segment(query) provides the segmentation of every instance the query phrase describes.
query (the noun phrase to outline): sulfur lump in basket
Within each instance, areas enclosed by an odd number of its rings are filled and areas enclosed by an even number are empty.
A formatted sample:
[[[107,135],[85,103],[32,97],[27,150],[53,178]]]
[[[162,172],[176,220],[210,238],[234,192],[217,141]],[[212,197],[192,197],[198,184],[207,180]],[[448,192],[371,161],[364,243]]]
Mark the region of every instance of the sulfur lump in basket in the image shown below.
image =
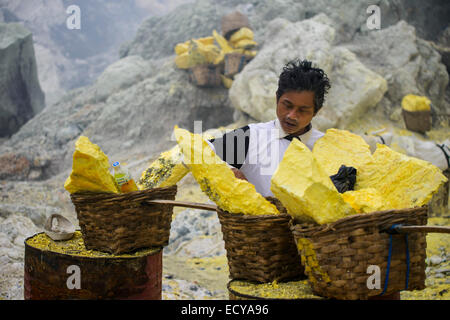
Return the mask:
[[[65,182],[64,186],[66,190],[72,193],[88,191],[91,192],[104,192],[119,193],[119,191],[113,177],[109,171],[110,165],[108,158],[102,151],[98,145],[94,144],[85,136],[80,136],[75,145],[75,151],[73,155],[73,159],[72,172]]]
[[[176,146],[165,152],[161,153],[157,159],[151,163],[149,167],[143,172],[139,181],[138,182],[138,186],[140,190],[160,187],[166,187],[174,185],[184,177],[190,170],[184,166],[182,162],[182,154],[178,144]]]
[[[387,209],[399,209],[417,207],[423,206],[429,202],[434,194],[447,179],[442,173],[440,169],[427,161],[407,156],[392,150],[385,145],[377,144],[377,148],[372,156],[372,160],[364,165],[357,176],[355,190],[372,187],[377,189],[384,200]]]
[[[336,188],[328,175],[305,144],[295,138],[290,144],[271,180],[271,190],[277,199],[279,199],[290,215],[299,220],[303,219],[303,215],[310,217],[319,224],[330,223],[346,216],[357,213],[350,204],[346,203],[341,195]]]
[[[356,168],[358,174],[360,168],[367,162],[371,161],[372,156],[371,155],[370,147],[361,136],[359,136],[346,130],[341,130],[332,128],[327,130],[324,136],[317,141],[314,146],[312,152],[314,156],[323,168],[327,175],[330,176],[337,173],[341,165],[343,165]]]
[[[298,220],[304,220],[304,216],[310,217],[318,224],[330,223],[350,214],[359,213],[366,213],[383,210],[419,207],[425,205],[447,179],[437,167],[426,161],[404,155],[395,151],[384,145],[378,144],[375,152],[371,155],[369,145],[359,136],[345,130],[329,129],[323,137],[316,142],[312,152],[298,140],[294,140],[289,146],[277,170],[272,178],[272,191],[287,209],[289,214]],[[337,173],[341,165],[351,166],[357,169],[355,190],[339,194],[328,177]]]
[[[388,209],[382,196],[378,190],[374,188],[362,188],[364,189],[347,191],[342,194],[344,201],[350,204],[354,208],[357,213],[368,213]]]
[[[266,200],[262,195],[258,193],[253,185],[247,181],[236,178],[234,174],[224,161],[217,156],[200,134],[193,134],[186,130],[181,129],[176,126],[174,130],[177,142],[183,152],[185,165],[188,165],[194,177],[200,186],[202,191],[223,210],[232,213],[239,213],[251,215],[275,215],[279,213],[275,205]]]

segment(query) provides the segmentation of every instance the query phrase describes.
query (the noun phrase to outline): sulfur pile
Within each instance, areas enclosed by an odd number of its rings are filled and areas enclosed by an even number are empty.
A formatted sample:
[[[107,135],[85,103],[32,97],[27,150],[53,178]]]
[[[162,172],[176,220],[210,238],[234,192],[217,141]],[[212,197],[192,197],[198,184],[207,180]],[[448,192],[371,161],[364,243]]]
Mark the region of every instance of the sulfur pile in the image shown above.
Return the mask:
[[[231,282],[229,286],[231,290],[239,294],[260,298],[271,299],[325,299],[314,294],[307,280],[284,282],[279,283],[275,281],[270,283],[254,283],[247,281],[242,281],[236,280]]]
[[[418,96],[410,94],[403,97],[401,105],[402,105],[402,109],[411,112],[426,111],[430,111],[431,109],[431,102],[427,97],[423,96]]]
[[[54,241],[44,233],[40,233],[28,239],[26,242],[29,246],[45,251],[49,251],[73,256],[77,256],[93,258],[124,258],[144,256],[148,255],[160,249],[150,248],[143,249],[130,253],[115,255],[104,252],[93,250],[87,250],[84,243],[81,231],[75,231],[74,235],[71,239],[63,241]]]
[[[319,224],[330,223],[349,215],[359,213],[365,213],[382,210],[411,208],[425,205],[447,179],[437,167],[426,161],[404,155],[392,150],[387,146],[378,144],[375,152],[371,155],[369,145],[360,137],[345,130],[329,129],[323,137],[317,141],[312,152],[301,142],[294,139],[286,151],[280,164],[273,176],[271,190],[287,209],[289,214],[299,221],[312,220]],[[336,174],[341,165],[351,166],[357,169],[355,190],[339,193],[328,176]]]
[[[190,39],[185,42],[177,44],[174,49],[176,54],[175,63],[178,68],[187,70],[202,66],[208,66],[207,70],[215,70],[214,74],[220,77],[221,82],[226,88],[230,88],[232,84],[234,74],[239,72],[243,68],[244,64],[251,60],[258,53],[255,49],[258,43],[254,41],[254,35],[252,30],[247,27],[243,27],[234,31],[228,40],[214,30],[213,29],[212,36],[196,39]],[[221,74],[223,68],[219,66],[224,63],[228,56],[234,54],[239,55],[239,59],[243,58],[239,68],[230,73]],[[210,80],[212,85],[215,86],[214,81]]]
[[[201,135],[193,134],[186,130],[175,127],[175,136],[184,156],[184,162],[190,169],[194,177],[200,186],[202,191],[223,210],[232,213],[239,213],[253,215],[275,215],[280,213],[276,207],[255,190],[255,186],[244,180],[236,178],[233,172],[223,160],[219,158],[204,140]]]
[[[65,189],[71,193],[82,192],[86,191],[93,192],[102,192],[119,193],[119,190],[115,181],[109,170],[110,164],[107,156],[102,151],[98,145],[94,144],[85,136],[80,136],[75,145],[75,151],[73,155],[73,160],[72,171],[64,185]]]

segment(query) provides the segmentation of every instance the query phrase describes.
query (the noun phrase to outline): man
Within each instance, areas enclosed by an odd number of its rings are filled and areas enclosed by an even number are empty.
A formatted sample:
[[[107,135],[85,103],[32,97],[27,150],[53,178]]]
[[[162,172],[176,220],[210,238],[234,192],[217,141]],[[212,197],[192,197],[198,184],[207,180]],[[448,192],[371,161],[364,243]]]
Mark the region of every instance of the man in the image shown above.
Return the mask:
[[[255,185],[255,189],[265,197],[273,195],[270,189],[270,180],[292,139],[299,139],[311,150],[318,139],[325,134],[311,127],[311,121],[322,107],[325,96],[330,88],[329,78],[321,69],[312,67],[312,63],[306,60],[295,60],[286,64],[279,78],[278,87],[276,94],[276,111],[277,119],[264,123],[250,124],[246,126],[225,134],[221,138],[209,140],[209,144],[220,157],[230,165],[237,178],[245,179]],[[390,300],[400,300],[400,293],[397,292],[389,295],[372,297],[371,300],[383,299]]]
[[[265,197],[273,195],[270,189],[270,179],[281,161],[286,150],[293,138],[299,139],[311,150],[318,139],[325,134],[311,127],[311,121],[322,107],[325,96],[330,87],[329,79],[322,69],[312,67],[312,63],[306,60],[294,60],[285,65],[279,79],[276,95],[276,111],[277,119],[268,122],[251,124],[225,134],[221,138],[209,140],[210,145],[218,155],[231,166],[237,178],[245,179],[254,185],[256,190]]]

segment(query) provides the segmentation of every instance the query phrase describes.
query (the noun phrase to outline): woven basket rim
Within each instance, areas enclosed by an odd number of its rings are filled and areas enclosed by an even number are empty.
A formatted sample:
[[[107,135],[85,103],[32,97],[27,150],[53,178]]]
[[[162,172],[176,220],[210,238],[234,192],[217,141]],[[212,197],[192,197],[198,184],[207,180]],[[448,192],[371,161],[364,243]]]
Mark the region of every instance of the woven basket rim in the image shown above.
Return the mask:
[[[216,211],[226,217],[241,218],[245,220],[252,220],[250,221],[259,220],[280,219],[286,219],[291,220],[292,218],[289,214],[280,212],[280,214],[274,215],[263,214],[259,215],[252,215],[241,213],[231,213],[227,211],[220,209],[222,208],[217,207]]]
[[[428,206],[424,205],[425,206],[411,208],[383,210],[366,213],[356,214],[345,217],[331,223],[319,225],[308,225],[300,224],[296,223],[293,218],[290,222],[290,227],[292,232],[301,234],[306,237],[312,237],[321,235],[330,231],[337,232],[349,222],[357,220],[368,220],[368,222],[372,222],[371,219],[378,216],[388,215],[400,213],[417,212],[421,212],[423,211],[427,212]]]
[[[95,192],[79,192],[71,194],[70,197],[73,199],[78,199],[85,198],[91,200],[112,200],[110,199],[119,200],[136,198],[140,198],[143,196],[149,196],[156,192],[165,191],[173,191],[177,190],[177,186],[175,184],[174,186],[153,188],[124,193]]]

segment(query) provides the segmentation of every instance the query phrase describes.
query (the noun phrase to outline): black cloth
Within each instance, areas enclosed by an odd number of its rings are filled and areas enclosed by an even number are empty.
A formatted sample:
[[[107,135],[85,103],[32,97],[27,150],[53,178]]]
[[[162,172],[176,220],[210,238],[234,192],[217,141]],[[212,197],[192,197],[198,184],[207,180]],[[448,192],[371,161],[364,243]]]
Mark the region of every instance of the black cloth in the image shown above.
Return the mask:
[[[331,179],[339,193],[343,193],[350,190],[354,190],[354,186],[356,182],[356,176],[357,172],[356,168],[352,167],[348,167],[344,165],[342,165],[339,169],[337,174],[330,176]]]

